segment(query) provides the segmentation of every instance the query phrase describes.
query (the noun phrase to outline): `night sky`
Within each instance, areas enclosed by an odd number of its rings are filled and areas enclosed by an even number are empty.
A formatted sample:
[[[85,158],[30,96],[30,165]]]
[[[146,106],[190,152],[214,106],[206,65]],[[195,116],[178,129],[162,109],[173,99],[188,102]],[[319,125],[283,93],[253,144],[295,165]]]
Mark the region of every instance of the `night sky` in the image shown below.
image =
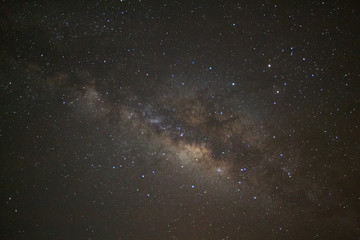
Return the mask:
[[[0,178],[0,239],[176,239],[180,240],[247,239],[360,239],[360,7],[345,1],[98,1],[11,2],[3,0],[0,4],[0,149],[1,153]]]

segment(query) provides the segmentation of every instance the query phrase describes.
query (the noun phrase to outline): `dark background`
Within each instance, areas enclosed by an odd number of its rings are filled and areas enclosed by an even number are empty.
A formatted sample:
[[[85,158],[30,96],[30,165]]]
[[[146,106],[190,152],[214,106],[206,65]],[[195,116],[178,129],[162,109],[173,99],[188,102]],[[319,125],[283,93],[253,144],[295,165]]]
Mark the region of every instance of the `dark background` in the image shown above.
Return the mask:
[[[1,107],[0,130],[1,171],[0,178],[0,239],[360,239],[360,233],[360,138],[360,67],[360,14],[358,5],[346,1],[40,1],[1,1],[0,6],[0,97]]]

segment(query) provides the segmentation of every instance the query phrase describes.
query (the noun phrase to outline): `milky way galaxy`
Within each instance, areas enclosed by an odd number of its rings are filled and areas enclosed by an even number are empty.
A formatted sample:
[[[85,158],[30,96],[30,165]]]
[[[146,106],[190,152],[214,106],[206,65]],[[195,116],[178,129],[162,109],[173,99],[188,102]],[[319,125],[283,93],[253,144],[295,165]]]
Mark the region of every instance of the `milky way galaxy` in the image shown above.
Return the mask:
[[[133,1],[118,1],[55,2],[35,1],[25,3],[3,2],[0,7],[0,80],[0,98],[2,114],[0,121],[1,156],[0,193],[1,239],[207,239],[360,239],[360,196],[359,67],[359,10],[358,6],[335,1],[276,2],[264,1],[223,2]]]

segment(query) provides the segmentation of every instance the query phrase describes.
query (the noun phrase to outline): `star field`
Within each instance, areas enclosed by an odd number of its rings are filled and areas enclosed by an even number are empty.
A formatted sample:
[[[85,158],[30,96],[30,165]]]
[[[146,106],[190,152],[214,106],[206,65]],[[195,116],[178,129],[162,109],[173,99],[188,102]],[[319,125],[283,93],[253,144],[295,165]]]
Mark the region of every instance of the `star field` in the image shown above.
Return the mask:
[[[360,122],[359,105],[360,98],[359,39],[360,14],[358,5],[339,1],[123,1],[35,1],[19,3],[4,1],[0,4],[0,91],[1,111],[0,126],[1,154],[0,195],[1,239],[356,239],[360,238]]]

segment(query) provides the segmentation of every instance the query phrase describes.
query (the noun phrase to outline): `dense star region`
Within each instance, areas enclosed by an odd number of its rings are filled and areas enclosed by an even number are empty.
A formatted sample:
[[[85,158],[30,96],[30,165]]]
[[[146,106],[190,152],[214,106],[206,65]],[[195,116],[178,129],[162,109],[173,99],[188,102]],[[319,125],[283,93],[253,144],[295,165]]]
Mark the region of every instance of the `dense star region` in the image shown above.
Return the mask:
[[[13,2],[4,0],[0,5],[0,100],[1,104],[0,135],[1,144],[0,205],[1,239],[211,239],[360,239],[360,233],[360,58],[360,11],[358,5],[337,1],[57,1]]]

